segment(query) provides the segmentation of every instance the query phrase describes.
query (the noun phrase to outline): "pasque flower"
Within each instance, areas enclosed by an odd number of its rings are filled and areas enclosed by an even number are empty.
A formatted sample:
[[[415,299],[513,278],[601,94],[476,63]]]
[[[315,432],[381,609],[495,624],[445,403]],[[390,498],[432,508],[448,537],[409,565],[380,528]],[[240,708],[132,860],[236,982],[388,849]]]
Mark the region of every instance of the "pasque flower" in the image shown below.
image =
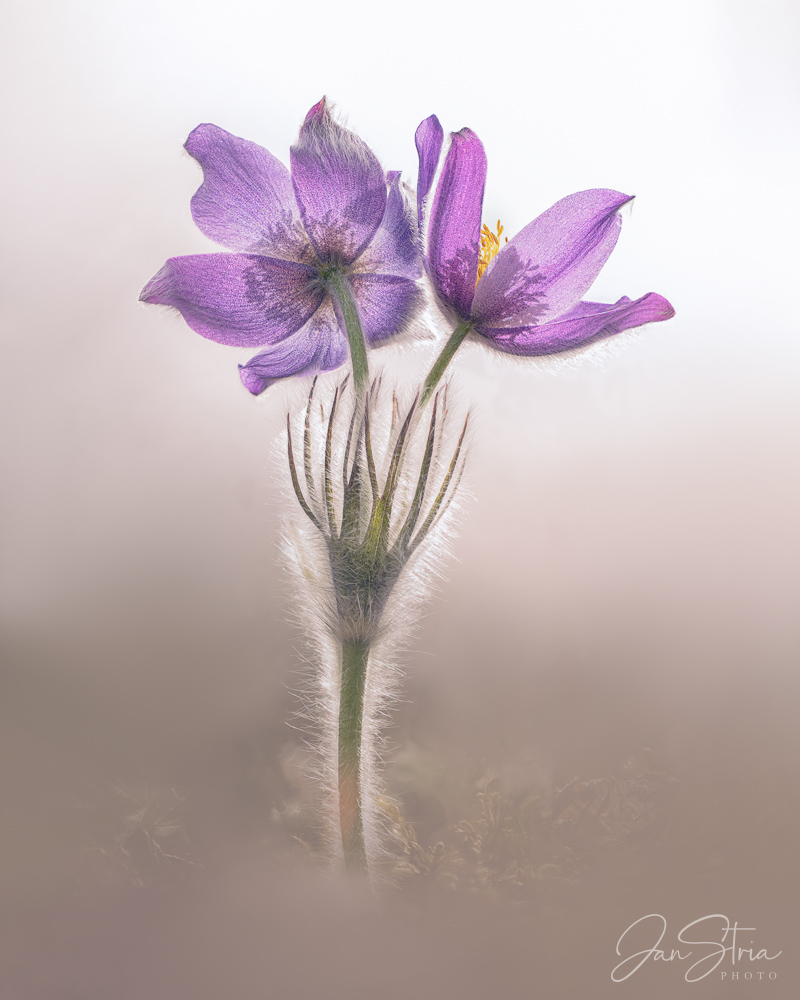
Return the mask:
[[[645,323],[667,319],[675,314],[668,300],[653,292],[633,301],[625,296],[612,305],[581,300],[615,247],[621,224],[620,209],[632,198],[607,188],[578,192],[559,201],[500,248],[500,224],[496,235],[480,223],[487,162],[481,141],[469,128],[453,133],[430,208],[425,204],[437,169],[444,135],[436,115],[422,122],[415,135],[419,157],[418,206],[420,225],[427,215],[425,266],[440,304],[456,325],[462,339],[472,331],[500,351],[523,356],[552,355],[591,343]]]
[[[361,344],[378,342],[401,331],[416,309],[420,269],[415,220],[396,172],[385,174],[369,146],[333,118],[324,97],[307,115],[290,153],[291,171],[267,150],[210,124],[199,125],[188,138],[185,149],[202,165],[205,180],[190,202],[194,221],[204,234],[232,252],[170,258],[140,294],[143,301],[177,307],[192,330],[220,344],[264,348],[239,369],[247,390],[256,395],[280,378],[328,371],[342,365],[348,356],[348,334],[355,362],[354,326]]]

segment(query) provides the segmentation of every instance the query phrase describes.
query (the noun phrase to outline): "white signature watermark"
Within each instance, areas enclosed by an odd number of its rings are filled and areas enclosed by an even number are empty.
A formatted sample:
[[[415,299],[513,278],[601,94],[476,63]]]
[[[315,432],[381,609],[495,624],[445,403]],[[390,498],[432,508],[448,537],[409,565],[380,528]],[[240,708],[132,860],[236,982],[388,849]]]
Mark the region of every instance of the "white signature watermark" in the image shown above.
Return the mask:
[[[610,974],[613,982],[622,982],[633,976],[650,958],[654,962],[686,962],[692,959],[692,963],[685,971],[684,978],[686,982],[695,982],[710,976],[724,961],[726,966],[719,974],[721,979],[777,979],[777,972],[751,968],[750,963],[775,960],[783,952],[768,953],[767,948],[756,948],[752,939],[747,937],[747,932],[755,931],[756,927],[744,927],[722,914],[711,914],[693,921],[682,928],[677,935],[678,948],[662,948],[667,929],[667,920],[661,914],[653,913],[637,919],[621,934],[616,946],[616,954],[623,958]],[[649,947],[631,954],[625,952],[631,947],[629,933],[641,925],[648,941],[657,936],[657,940]],[[681,947],[681,945],[699,946],[700,951]],[[743,972],[735,967],[748,963],[748,967]],[[750,947],[743,945],[746,940]]]

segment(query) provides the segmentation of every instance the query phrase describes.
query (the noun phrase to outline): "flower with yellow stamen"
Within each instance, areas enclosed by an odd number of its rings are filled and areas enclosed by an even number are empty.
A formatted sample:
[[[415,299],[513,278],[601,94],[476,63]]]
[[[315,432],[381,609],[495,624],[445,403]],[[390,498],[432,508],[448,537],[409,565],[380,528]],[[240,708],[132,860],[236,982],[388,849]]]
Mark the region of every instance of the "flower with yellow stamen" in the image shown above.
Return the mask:
[[[491,262],[500,250],[500,237],[503,232],[503,227],[498,219],[497,226],[497,231],[496,236],[484,223],[480,235],[480,243],[479,256],[476,285],[484,273]],[[508,238],[506,237],[504,242],[508,243]]]
[[[443,165],[439,169],[444,133],[435,114],[422,122],[415,137],[419,156],[418,193],[418,217],[422,220],[425,271],[432,284],[437,304],[453,330],[427,377],[421,403],[427,402],[456,351],[468,336],[502,352],[527,357],[547,356],[571,351],[644,324],[666,320],[675,314],[672,306],[663,296],[650,292],[633,301],[625,296],[610,304],[582,300],[616,245],[621,223],[620,210],[632,200],[631,196],[611,189],[590,189],[562,198],[501,246],[499,222],[497,236],[481,220],[488,161],[480,138],[467,127],[451,134]],[[430,194],[437,171],[438,179],[429,209]]]

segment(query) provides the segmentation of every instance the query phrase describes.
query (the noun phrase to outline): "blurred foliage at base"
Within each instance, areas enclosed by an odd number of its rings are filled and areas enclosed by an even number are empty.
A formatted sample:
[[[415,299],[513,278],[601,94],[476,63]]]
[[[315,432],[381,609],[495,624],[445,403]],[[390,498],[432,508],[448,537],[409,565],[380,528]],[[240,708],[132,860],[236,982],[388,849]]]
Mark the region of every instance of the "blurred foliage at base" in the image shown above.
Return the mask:
[[[619,890],[641,879],[691,878],[697,886],[723,886],[732,879],[780,879],[794,867],[794,819],[800,812],[799,788],[776,775],[762,774],[758,781],[718,780],[710,773],[677,771],[650,747],[638,750],[613,773],[587,775],[556,784],[533,756],[498,763],[452,758],[445,753],[411,747],[400,752],[385,773],[387,793],[379,805],[383,819],[385,858],[379,876],[388,897],[428,906],[432,900],[479,898],[504,903],[567,901],[580,886],[607,884]],[[212,787],[202,785],[125,787],[114,781],[100,801],[84,801],[72,806],[81,819],[74,832],[82,841],[81,891],[98,885],[161,886],[202,879],[205,869],[225,864],[232,852],[245,851],[271,866],[327,867],[319,826],[312,753],[299,746],[265,748],[255,736],[242,743]]]

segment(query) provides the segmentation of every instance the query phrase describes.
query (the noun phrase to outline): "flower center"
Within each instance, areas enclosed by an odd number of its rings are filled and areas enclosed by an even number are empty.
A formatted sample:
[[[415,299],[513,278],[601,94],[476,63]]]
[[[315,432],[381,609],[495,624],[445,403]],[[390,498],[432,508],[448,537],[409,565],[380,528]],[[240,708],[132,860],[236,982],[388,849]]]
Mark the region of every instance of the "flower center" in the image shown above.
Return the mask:
[[[500,237],[503,232],[503,227],[498,219],[496,234],[491,231],[485,223],[483,226],[480,235],[480,243],[478,267],[476,285],[482,276],[491,262],[500,250]],[[508,238],[506,237],[504,242],[508,243]]]

